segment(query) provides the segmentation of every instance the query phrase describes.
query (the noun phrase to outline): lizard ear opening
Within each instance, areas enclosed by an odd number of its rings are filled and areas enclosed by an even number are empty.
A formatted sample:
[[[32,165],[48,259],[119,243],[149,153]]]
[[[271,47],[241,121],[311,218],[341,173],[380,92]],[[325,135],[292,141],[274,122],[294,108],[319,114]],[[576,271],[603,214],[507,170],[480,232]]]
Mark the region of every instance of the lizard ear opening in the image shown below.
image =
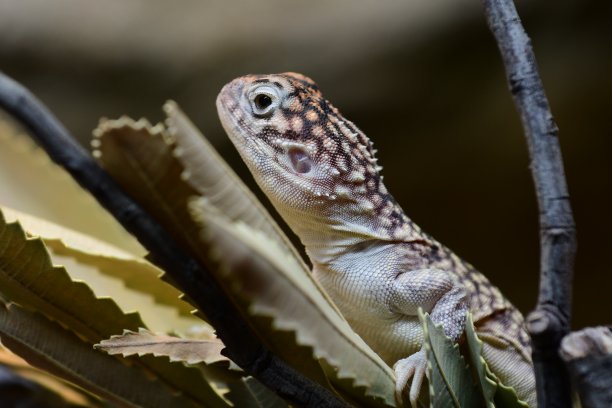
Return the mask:
[[[287,152],[289,156],[291,164],[293,168],[297,173],[304,174],[309,173],[313,167],[313,163],[311,159],[303,149],[292,147]]]

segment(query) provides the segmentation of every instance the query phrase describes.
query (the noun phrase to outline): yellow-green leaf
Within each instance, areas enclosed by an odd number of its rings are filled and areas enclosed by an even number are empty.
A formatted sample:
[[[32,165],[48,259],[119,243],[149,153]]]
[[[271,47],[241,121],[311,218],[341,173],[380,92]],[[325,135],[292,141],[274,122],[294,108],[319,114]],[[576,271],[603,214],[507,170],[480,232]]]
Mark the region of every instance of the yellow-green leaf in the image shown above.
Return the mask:
[[[503,381],[511,381],[523,391],[523,395],[529,395],[535,399],[535,395],[528,394],[533,391],[528,384],[530,383],[528,375],[529,371],[533,369],[527,359],[522,359],[517,352],[518,348],[511,343],[515,339],[502,339],[499,334],[494,336],[490,333],[484,332],[477,333],[478,337],[482,342],[483,347],[481,351],[484,359],[487,361],[487,355],[496,357],[498,360],[498,370],[499,368],[499,360],[503,362],[505,377]],[[499,408],[526,408],[530,405],[519,398],[517,391],[514,387],[508,386],[502,382],[502,378],[494,373],[490,366],[490,362],[485,365],[485,371],[488,378],[497,384],[494,399],[495,406]],[[511,370],[507,367],[514,368]]]
[[[94,132],[95,139],[91,143],[95,147],[93,153],[105,170],[137,201],[170,232],[175,239],[183,246],[194,250],[198,248],[198,228],[191,220],[187,212],[184,197],[198,196],[198,192],[188,184],[181,181],[183,176],[183,168],[172,154],[170,148],[171,144],[162,125],[151,126],[146,120],[142,119],[136,122],[126,117],[115,120],[102,120]]]
[[[0,205],[9,206],[93,236],[122,248],[138,256],[143,256],[146,252],[138,242],[108,213],[61,168],[52,162],[44,152],[25,134],[17,129],[9,122],[0,118]]]
[[[41,312],[89,341],[94,342],[120,332],[125,328],[136,330],[144,325],[137,313],[124,314],[111,298],[98,299],[86,283],[72,281],[64,268],[52,265],[50,257],[41,238],[27,238],[24,230],[18,222],[7,223],[2,212],[0,212],[0,292],[9,299],[31,310]]]
[[[98,298],[84,282],[72,281],[64,268],[52,265],[50,257],[41,238],[28,238],[18,222],[7,224],[0,210],[0,293],[6,298],[30,310],[37,311],[75,333],[86,342],[92,345],[114,334],[121,333],[126,329],[135,331],[142,327],[146,327],[137,313],[124,313],[111,298]],[[221,407],[226,405],[204,380],[199,370],[159,359],[139,359],[137,363],[145,366],[162,381],[176,392],[181,392],[192,400],[204,402]]]
[[[190,185],[202,196],[206,198],[208,204],[223,211],[224,216],[234,221],[239,220],[255,229],[263,232],[269,239],[273,240],[291,254],[306,268],[295,248],[261,203],[217,152],[211,144],[182,111],[174,101],[168,101],[163,108],[167,116],[166,122],[169,134],[176,146],[173,150],[173,154],[180,162],[184,168],[183,179]]]
[[[193,406],[192,402],[174,393],[171,389],[158,382],[151,379],[150,375],[140,368],[127,366],[115,358],[93,350],[89,344],[41,315],[27,311],[15,305],[7,306],[0,302],[0,336],[4,345],[27,360],[31,364],[53,374],[70,381],[104,398],[124,406],[137,407],[144,406],[152,408],[157,407],[184,407]]]
[[[42,238],[54,264],[66,267],[71,279],[85,281],[93,290],[97,297],[112,297],[122,310],[138,310],[148,327],[165,332],[174,331],[185,332],[191,325],[202,324],[200,320],[192,316],[190,312],[193,308],[186,302],[179,299],[181,293],[177,289],[161,280],[159,276],[162,272],[144,259],[137,257],[94,238],[24,213],[7,208],[2,208],[7,221],[19,221],[29,235]]]
[[[497,387],[496,382],[491,379],[487,374],[488,369],[485,361],[482,355],[482,350],[483,344],[476,334],[471,313],[468,313],[465,332],[466,336],[466,340],[469,350],[469,356],[470,362],[477,375],[478,385],[485,404],[487,408],[495,408],[494,399]]]
[[[472,379],[471,373],[467,367],[463,357],[460,353],[458,344],[454,344],[445,334],[441,326],[435,326],[427,314],[423,314],[423,310],[419,308],[419,314],[424,334],[424,343],[429,364],[428,365],[431,403],[434,408],[448,408],[479,407],[483,405],[483,401]]]

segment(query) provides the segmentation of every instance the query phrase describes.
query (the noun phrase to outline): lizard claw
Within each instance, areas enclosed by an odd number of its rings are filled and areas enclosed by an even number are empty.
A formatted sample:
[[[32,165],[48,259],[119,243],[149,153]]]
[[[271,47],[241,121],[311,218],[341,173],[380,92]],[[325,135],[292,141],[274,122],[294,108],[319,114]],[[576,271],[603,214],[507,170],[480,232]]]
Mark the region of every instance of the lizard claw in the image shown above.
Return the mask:
[[[424,378],[426,374],[427,361],[424,349],[416,353],[406,358],[397,361],[393,368],[396,375],[396,399],[401,403],[403,399],[402,396],[407,387],[409,381],[412,379],[409,392],[409,397],[410,403],[413,408],[417,408],[417,401]]]

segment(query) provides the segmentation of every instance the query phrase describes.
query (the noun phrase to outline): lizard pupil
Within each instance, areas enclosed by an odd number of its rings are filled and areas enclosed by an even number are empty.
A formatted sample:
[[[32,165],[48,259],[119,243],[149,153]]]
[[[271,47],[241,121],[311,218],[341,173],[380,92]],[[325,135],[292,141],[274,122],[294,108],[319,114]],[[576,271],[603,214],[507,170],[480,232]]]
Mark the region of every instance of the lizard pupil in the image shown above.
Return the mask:
[[[270,106],[272,103],[272,98],[269,96],[265,94],[260,94],[256,96],[254,101],[257,108],[261,110],[263,110]]]

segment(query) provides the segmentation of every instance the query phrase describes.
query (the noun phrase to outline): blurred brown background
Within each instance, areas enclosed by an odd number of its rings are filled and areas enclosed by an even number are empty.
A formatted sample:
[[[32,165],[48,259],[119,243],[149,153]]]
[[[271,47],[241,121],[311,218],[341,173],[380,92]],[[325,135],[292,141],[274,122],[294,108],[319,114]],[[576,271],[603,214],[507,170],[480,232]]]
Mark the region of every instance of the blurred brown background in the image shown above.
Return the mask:
[[[523,135],[505,82],[501,61],[482,17],[479,1],[455,0],[354,0],[289,2],[285,0],[214,1],[110,0],[101,2],[70,0],[0,0],[0,69],[25,84],[47,104],[76,136],[86,143],[99,118],[126,115],[162,120],[161,103],[175,98],[242,176],[252,181],[219,125],[214,106],[215,95],[225,82],[247,73],[299,71],[317,80],[325,95],[350,119],[357,123],[377,144],[387,186],[417,223],[489,276],[524,312],[530,310],[536,302],[538,263],[537,213]],[[579,236],[574,303],[574,327],[612,322],[612,217],[609,203],[612,196],[612,131],[608,115],[612,115],[612,3],[608,0],[519,1],[519,11],[533,42],[545,85],[558,125]]]

